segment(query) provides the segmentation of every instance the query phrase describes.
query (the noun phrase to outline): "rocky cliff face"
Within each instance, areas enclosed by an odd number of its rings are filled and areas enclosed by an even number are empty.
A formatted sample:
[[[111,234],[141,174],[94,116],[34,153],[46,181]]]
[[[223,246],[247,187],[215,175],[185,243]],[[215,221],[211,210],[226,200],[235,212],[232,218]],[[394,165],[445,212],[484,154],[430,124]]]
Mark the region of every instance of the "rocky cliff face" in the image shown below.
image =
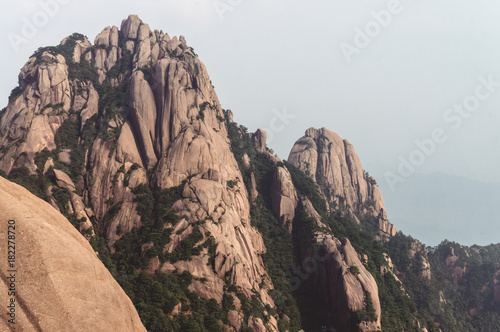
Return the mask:
[[[309,176],[320,186],[330,205],[331,210],[343,210],[360,218],[368,216],[373,218],[379,230],[380,238],[394,236],[396,231],[393,225],[388,222],[383,199],[380,191],[373,177],[369,177],[363,169],[360,161],[352,146],[347,140],[343,140],[336,134],[324,128],[318,129],[311,128],[306,131],[305,135],[296,142],[289,155],[288,161]]]
[[[381,309],[378,292],[378,286],[373,276],[366,269],[364,264],[360,261],[360,257],[347,238],[340,240],[334,237],[309,199],[297,193],[290,173],[285,166],[277,164],[274,172],[271,193],[273,212],[280,223],[292,235],[295,215],[301,211],[309,218],[304,222],[313,224],[305,226],[314,228],[312,241],[306,246],[302,248],[301,260],[305,265],[304,269],[309,273],[313,286],[320,291],[321,295],[320,301],[325,304],[328,318],[339,331],[347,331],[352,329],[354,325],[362,331],[376,331],[381,329]],[[371,311],[370,318],[362,319],[353,325],[354,316],[359,312],[367,312]],[[294,145],[291,155],[297,150]],[[268,157],[272,159],[272,155],[268,153]],[[312,174],[306,170],[305,174]],[[300,159],[299,155],[293,155]]]
[[[2,319],[0,325],[1,331],[11,331],[14,325],[16,331],[109,331],[113,330],[126,331],[146,331],[131,301],[98,258],[88,242],[64,217],[47,203],[36,197],[25,189],[0,177],[0,234],[4,239],[8,238],[8,229],[15,246],[15,278],[7,279],[12,275],[7,271],[13,269],[7,265],[7,259],[1,259],[0,264],[1,272],[0,297],[5,304],[9,303],[8,288],[15,282],[16,316],[15,325],[6,322],[10,318],[4,305],[2,308]],[[7,240],[0,242],[0,249],[7,254]]]
[[[78,33],[67,37],[58,46],[38,49],[21,70],[18,87],[14,89],[6,109],[0,112],[0,169],[3,175],[25,186],[51,204],[53,215],[58,209],[89,240],[136,305],[145,325],[152,330],[235,330],[273,331],[300,330],[302,321],[315,316],[295,302],[294,277],[288,280],[286,274],[304,269],[299,275],[301,282],[311,285],[315,300],[323,306],[322,325],[341,330],[377,331],[383,327],[382,291],[387,297],[404,292],[401,287],[379,288],[378,283],[394,269],[380,244],[368,236],[362,237],[359,225],[350,225],[348,218],[336,220],[332,211],[375,226],[377,240],[385,240],[395,234],[394,226],[388,222],[382,197],[374,179],[365,173],[351,144],[326,129],[308,129],[305,136],[296,142],[286,163],[266,147],[266,134],[262,129],[250,134],[233,122],[233,113],[222,109],[205,67],[183,37],[177,38],[151,28],[136,16],[130,16],[119,26],[106,27],[92,42]],[[142,328],[133,311],[131,320],[116,325],[122,330]],[[112,300],[120,304],[119,291],[112,284]],[[130,308],[123,304],[115,315],[119,317]],[[43,264],[54,252],[38,259]],[[56,231],[60,224],[51,226],[57,236],[65,237]],[[424,249],[412,246],[414,256]],[[430,278],[430,272],[422,272],[421,278]],[[34,241],[43,242],[33,231]],[[266,246],[275,248],[277,252],[269,252]],[[64,301],[60,307],[72,307]]]
[[[13,167],[19,167],[25,165],[33,172],[36,168],[34,161],[35,154],[46,147],[50,149],[55,149],[54,135],[56,131],[68,117],[67,113],[71,107],[71,101],[70,86],[68,78],[68,68],[65,59],[62,55],[53,55],[49,53],[42,53],[39,58],[32,57],[23,68],[19,76],[19,87],[14,91],[18,98],[11,98],[6,110],[0,121],[0,144],[2,148],[2,155],[0,161],[0,168],[9,173]],[[19,93],[23,95],[20,99]]]
[[[182,37],[178,38],[151,29],[136,16],[131,16],[119,27],[107,27],[97,36],[93,45],[82,35],[69,36],[58,47],[41,49],[25,64],[19,77],[19,84],[0,120],[0,168],[8,175],[16,168],[26,165],[32,175],[47,173],[55,178],[55,186],[71,193],[71,200],[59,202],[81,223],[80,228],[103,235],[113,253],[115,244],[123,235],[145,223],[137,211],[139,204],[133,189],[141,185],[163,189],[183,185],[182,195],[172,207],[179,218],[175,224],[164,227],[173,234],[163,250],[170,253],[195,230],[202,232],[203,240],[214,239],[216,246],[212,259],[205,249],[197,258],[168,265],[156,262],[149,271],[189,272],[196,278],[213,281],[210,286],[194,280],[192,287],[204,299],[214,298],[221,304],[226,280],[240,288],[246,296],[251,297],[257,292],[263,305],[275,306],[266,290],[274,288],[271,281],[262,279],[266,273],[260,255],[266,251],[260,235],[251,225],[248,195],[239,168],[230,149],[224,115],[204,65]],[[276,320],[272,315],[266,323],[250,322],[272,330],[277,330]],[[44,192],[49,200],[56,201],[53,186]],[[68,139],[75,139],[74,144],[66,144]],[[211,258],[214,264],[206,264]]]

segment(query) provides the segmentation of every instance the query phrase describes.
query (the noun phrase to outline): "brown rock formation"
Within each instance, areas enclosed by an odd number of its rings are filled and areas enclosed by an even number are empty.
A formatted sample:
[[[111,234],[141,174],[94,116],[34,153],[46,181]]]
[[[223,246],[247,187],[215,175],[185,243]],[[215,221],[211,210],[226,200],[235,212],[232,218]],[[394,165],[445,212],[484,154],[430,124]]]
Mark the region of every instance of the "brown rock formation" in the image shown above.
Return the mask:
[[[252,289],[259,292],[263,305],[275,306],[267,291],[274,287],[268,279],[262,281],[266,272],[260,255],[266,251],[261,235],[251,225],[249,196],[230,146],[223,112],[204,65],[187,45],[184,37],[172,38],[160,31],[152,30],[136,16],[130,16],[118,27],[107,27],[96,37],[94,47],[84,38],[76,40],[71,36],[62,41],[62,46],[75,44],[71,63],[54,50],[34,55],[23,68],[19,77],[21,94],[12,99],[0,120],[0,168],[8,173],[14,168],[26,164],[32,173],[36,174],[35,155],[44,149],[56,151],[55,135],[63,122],[69,118],[80,124],[78,143],[84,166],[81,174],[72,174],[56,160],[76,166],[69,150],[51,158],[55,170],[57,185],[71,192],[70,212],[85,220],[81,229],[92,227],[106,239],[110,250],[122,234],[142,225],[132,189],[142,184],[163,189],[184,184],[183,196],[173,207],[186,225],[173,225],[174,229],[188,228],[180,234],[172,233],[171,243],[164,249],[169,252],[195,228],[199,228],[205,239],[212,236],[217,244],[214,268],[207,264],[206,250],[188,262],[177,262],[174,268],[180,271],[189,271],[196,277],[213,280],[214,288],[195,281],[191,288],[207,299],[214,298],[221,302],[225,275],[231,275],[230,280],[249,297],[253,295]],[[95,79],[69,77],[68,65],[94,63]],[[250,321],[245,323],[277,330],[277,321],[272,317],[268,323]],[[120,98],[129,102],[110,101],[106,91],[124,91]],[[165,267],[153,260],[148,271],[172,269],[171,264]],[[256,141],[265,152],[265,132],[256,136]],[[23,155],[23,159],[12,158]]]
[[[464,263],[463,266],[457,266],[455,265],[460,258],[460,256],[456,254],[454,248],[450,246],[450,252],[448,256],[446,257],[445,262],[448,271],[454,280],[455,279],[460,280],[468,271],[468,267],[467,263]]]
[[[9,220],[15,220],[16,270],[16,331],[109,331],[113,330],[126,331],[146,331],[141,322],[137,313],[130,300],[98,258],[86,239],[59,213],[48,204],[34,196],[25,189],[0,177],[0,235],[7,240]],[[0,260],[1,273],[0,298],[4,304],[11,300],[8,293],[9,278],[7,260]],[[11,331],[14,325],[6,323],[6,309],[3,305],[0,331]],[[7,241],[0,241],[1,251],[7,252]]]
[[[408,255],[411,260],[414,260],[417,255],[417,253],[419,253],[421,258],[420,265],[420,270],[419,277],[423,279],[431,279],[431,272],[430,265],[425,247],[422,243],[417,240],[414,240],[411,244],[409,251],[409,255]]]
[[[393,225],[388,222],[383,199],[380,191],[373,177],[367,176],[353,147],[347,140],[343,140],[336,134],[324,128],[318,129],[311,128],[306,131],[305,136],[299,139],[293,147],[287,160],[316,181],[328,199],[331,209],[341,209],[360,217],[369,216],[374,219],[378,226],[380,238],[395,235],[396,231]]]
[[[162,249],[170,254],[195,231],[201,233],[203,238],[197,245],[211,238],[215,244],[215,254],[206,248],[190,259],[163,263],[154,256],[144,270],[151,274],[160,271],[168,273],[189,271],[195,279],[189,287],[201,297],[222,302],[226,281],[237,286],[249,299],[257,293],[263,305],[276,309],[269,292],[274,286],[268,276],[261,255],[266,252],[262,236],[252,225],[250,205],[257,202],[259,195],[255,175],[250,173],[250,195],[243,181],[243,176],[230,147],[224,114],[205,67],[182,37],[177,38],[151,28],[136,16],[131,16],[118,27],[107,27],[96,37],[93,45],[86,39],[65,38],[60,46],[74,45],[73,54],[66,58],[52,49],[33,56],[23,68],[19,77],[19,95],[13,97],[0,121],[0,168],[7,173],[26,164],[32,175],[38,172],[35,156],[45,148],[54,153],[42,163],[43,173],[50,174],[53,167],[55,182],[46,191],[49,196],[56,186],[70,191],[69,211],[81,221],[80,230],[93,229],[105,238],[111,251],[121,235],[143,225],[137,210],[138,203],[133,189],[140,186],[163,189],[181,186],[182,195],[171,208],[179,218],[173,225],[165,224],[171,233],[170,242]],[[370,296],[376,318],[362,326],[372,331],[380,329],[380,306],[376,283],[347,239],[340,241],[326,231],[320,216],[306,197],[299,197],[287,170],[266,146],[266,132],[258,130],[249,136],[257,152],[266,153],[276,167],[271,190],[273,212],[290,234],[297,207],[306,212],[321,230],[316,232],[316,240],[304,255],[304,259],[314,257],[313,244],[326,250],[330,255],[318,264],[318,268],[311,276],[324,295],[323,299],[339,330],[350,327],[349,317],[359,310],[367,310],[366,296]],[[374,179],[366,175],[351,144],[326,129],[309,129],[291,151],[289,161],[314,179],[320,186],[332,209],[336,208],[361,218],[369,217],[378,225],[380,238],[395,235],[395,229],[387,220],[383,199]],[[277,314],[265,321],[253,316],[246,320],[236,297],[236,310],[229,310],[229,324],[238,330],[245,325],[257,331],[278,331]],[[78,148],[72,150],[56,147],[55,134],[68,118],[78,124]],[[76,76],[69,66],[79,64],[91,73],[92,79]],[[253,166],[248,153],[242,157],[247,172]],[[143,254],[155,244],[151,241],[142,245]],[[172,315],[181,313],[181,304],[172,311]],[[227,120],[232,123],[233,113],[228,109]],[[66,326],[53,325],[53,330],[64,330]],[[121,101],[108,99],[116,93]],[[127,326],[115,325],[120,330],[127,331]],[[68,330],[79,330],[79,325],[73,325]],[[135,311],[129,323],[135,325]],[[49,197],[53,206],[57,208],[54,197]],[[121,318],[122,311],[111,313]]]
[[[445,261],[446,267],[451,267],[458,261],[460,257],[457,255],[456,255],[453,247],[450,247],[450,252]]]
[[[260,152],[266,152],[267,145],[266,144],[267,135],[265,131],[261,129],[258,129],[255,133],[251,134],[250,134],[252,141],[253,144],[256,150]]]
[[[60,55],[54,55],[44,51],[38,58],[32,57],[23,68],[19,76],[19,83],[18,94],[11,99],[4,115],[0,120],[0,146],[5,147],[0,154],[0,168],[9,174],[13,167],[27,166],[31,171],[35,172],[34,155],[45,148],[51,149],[55,148],[54,137],[57,130],[67,117],[71,102],[70,84],[68,78],[68,68],[64,57]],[[17,162],[16,156],[26,155],[25,160]]]
[[[283,227],[287,228],[290,235],[292,231],[292,222],[295,216],[295,211],[298,204],[298,197],[289,172],[286,168],[281,166],[276,168],[271,189],[271,194],[273,213],[280,222]]]

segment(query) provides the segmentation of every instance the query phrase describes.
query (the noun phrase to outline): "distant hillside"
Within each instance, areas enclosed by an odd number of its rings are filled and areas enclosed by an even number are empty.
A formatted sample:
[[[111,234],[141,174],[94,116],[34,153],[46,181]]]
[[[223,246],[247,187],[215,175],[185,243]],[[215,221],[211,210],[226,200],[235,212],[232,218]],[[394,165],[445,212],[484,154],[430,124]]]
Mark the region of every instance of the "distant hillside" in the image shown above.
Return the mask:
[[[391,222],[406,233],[411,234],[426,244],[433,246],[438,244],[445,239],[467,245],[479,244],[486,245],[500,242],[500,230],[497,225],[500,221],[500,215],[497,208],[500,197],[500,184],[489,184],[461,177],[440,173],[431,174],[415,174],[397,187],[395,192],[391,192],[384,181],[379,181]]]

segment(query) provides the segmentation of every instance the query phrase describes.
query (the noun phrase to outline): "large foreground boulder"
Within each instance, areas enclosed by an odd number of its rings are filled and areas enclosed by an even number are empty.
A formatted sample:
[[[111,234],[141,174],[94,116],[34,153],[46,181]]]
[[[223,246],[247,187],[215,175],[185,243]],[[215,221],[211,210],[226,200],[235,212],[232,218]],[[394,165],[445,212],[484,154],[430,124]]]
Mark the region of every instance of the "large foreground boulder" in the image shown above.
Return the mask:
[[[25,189],[0,177],[0,277],[2,281],[0,285],[0,331],[146,331],[131,301],[101,262],[88,242],[63,216],[47,203],[36,197]],[[15,226],[10,228],[11,244],[15,243],[15,259],[12,266],[8,266],[8,237],[9,225]],[[15,299],[15,324],[9,323],[8,307],[11,298]],[[8,294],[14,290],[15,283],[15,296]]]

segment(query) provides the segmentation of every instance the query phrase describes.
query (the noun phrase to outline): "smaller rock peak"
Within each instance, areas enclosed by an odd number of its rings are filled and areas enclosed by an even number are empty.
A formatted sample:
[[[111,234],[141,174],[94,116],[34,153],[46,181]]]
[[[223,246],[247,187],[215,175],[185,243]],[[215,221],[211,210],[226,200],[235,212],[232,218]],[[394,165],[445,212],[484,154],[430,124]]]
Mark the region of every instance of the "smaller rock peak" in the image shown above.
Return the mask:
[[[148,24],[142,23],[139,27],[138,29],[137,36],[138,41],[140,41],[144,40],[149,37],[152,32]]]
[[[308,128],[305,133],[305,136],[310,137],[314,139],[315,139],[319,136],[318,133],[318,129],[311,127],[312,128]]]
[[[343,141],[347,144],[350,145],[350,144],[347,140],[343,140],[340,136],[334,132],[324,127],[320,128],[316,129],[318,128],[311,127],[306,130],[304,138],[305,137],[310,137],[317,142],[321,139],[325,139],[328,141],[333,142],[337,144],[342,144]]]
[[[108,46],[109,44],[109,34],[111,30],[111,26],[107,26],[95,37],[94,41],[94,45],[103,45]]]
[[[130,39],[136,39],[138,35],[138,31],[141,24],[143,23],[141,19],[136,15],[129,15],[127,19],[123,20],[121,26],[120,30],[122,37]]]
[[[234,121],[234,115],[232,111],[233,110],[228,109],[227,112],[228,121],[231,123],[235,122]]]
[[[306,136],[313,137],[311,138],[316,139],[322,136],[326,136],[327,137],[334,133],[326,128],[324,128],[326,127],[318,128],[311,127],[306,130],[305,135]]]
[[[103,45],[106,47],[113,46],[118,47],[118,36],[119,32],[118,27],[114,26],[109,26],[105,28],[104,28],[100,34],[98,34],[94,40],[94,45],[99,46],[99,45]]]
[[[77,44],[86,45],[90,46],[90,43],[87,37],[87,36],[81,34],[75,33],[72,35],[68,36],[61,40],[60,45],[64,45],[71,39],[75,40]]]
[[[251,134],[251,139],[254,146],[257,151],[261,152],[265,152],[266,150],[267,145],[266,141],[267,139],[267,135],[265,131],[261,129],[258,129],[255,133]]]

